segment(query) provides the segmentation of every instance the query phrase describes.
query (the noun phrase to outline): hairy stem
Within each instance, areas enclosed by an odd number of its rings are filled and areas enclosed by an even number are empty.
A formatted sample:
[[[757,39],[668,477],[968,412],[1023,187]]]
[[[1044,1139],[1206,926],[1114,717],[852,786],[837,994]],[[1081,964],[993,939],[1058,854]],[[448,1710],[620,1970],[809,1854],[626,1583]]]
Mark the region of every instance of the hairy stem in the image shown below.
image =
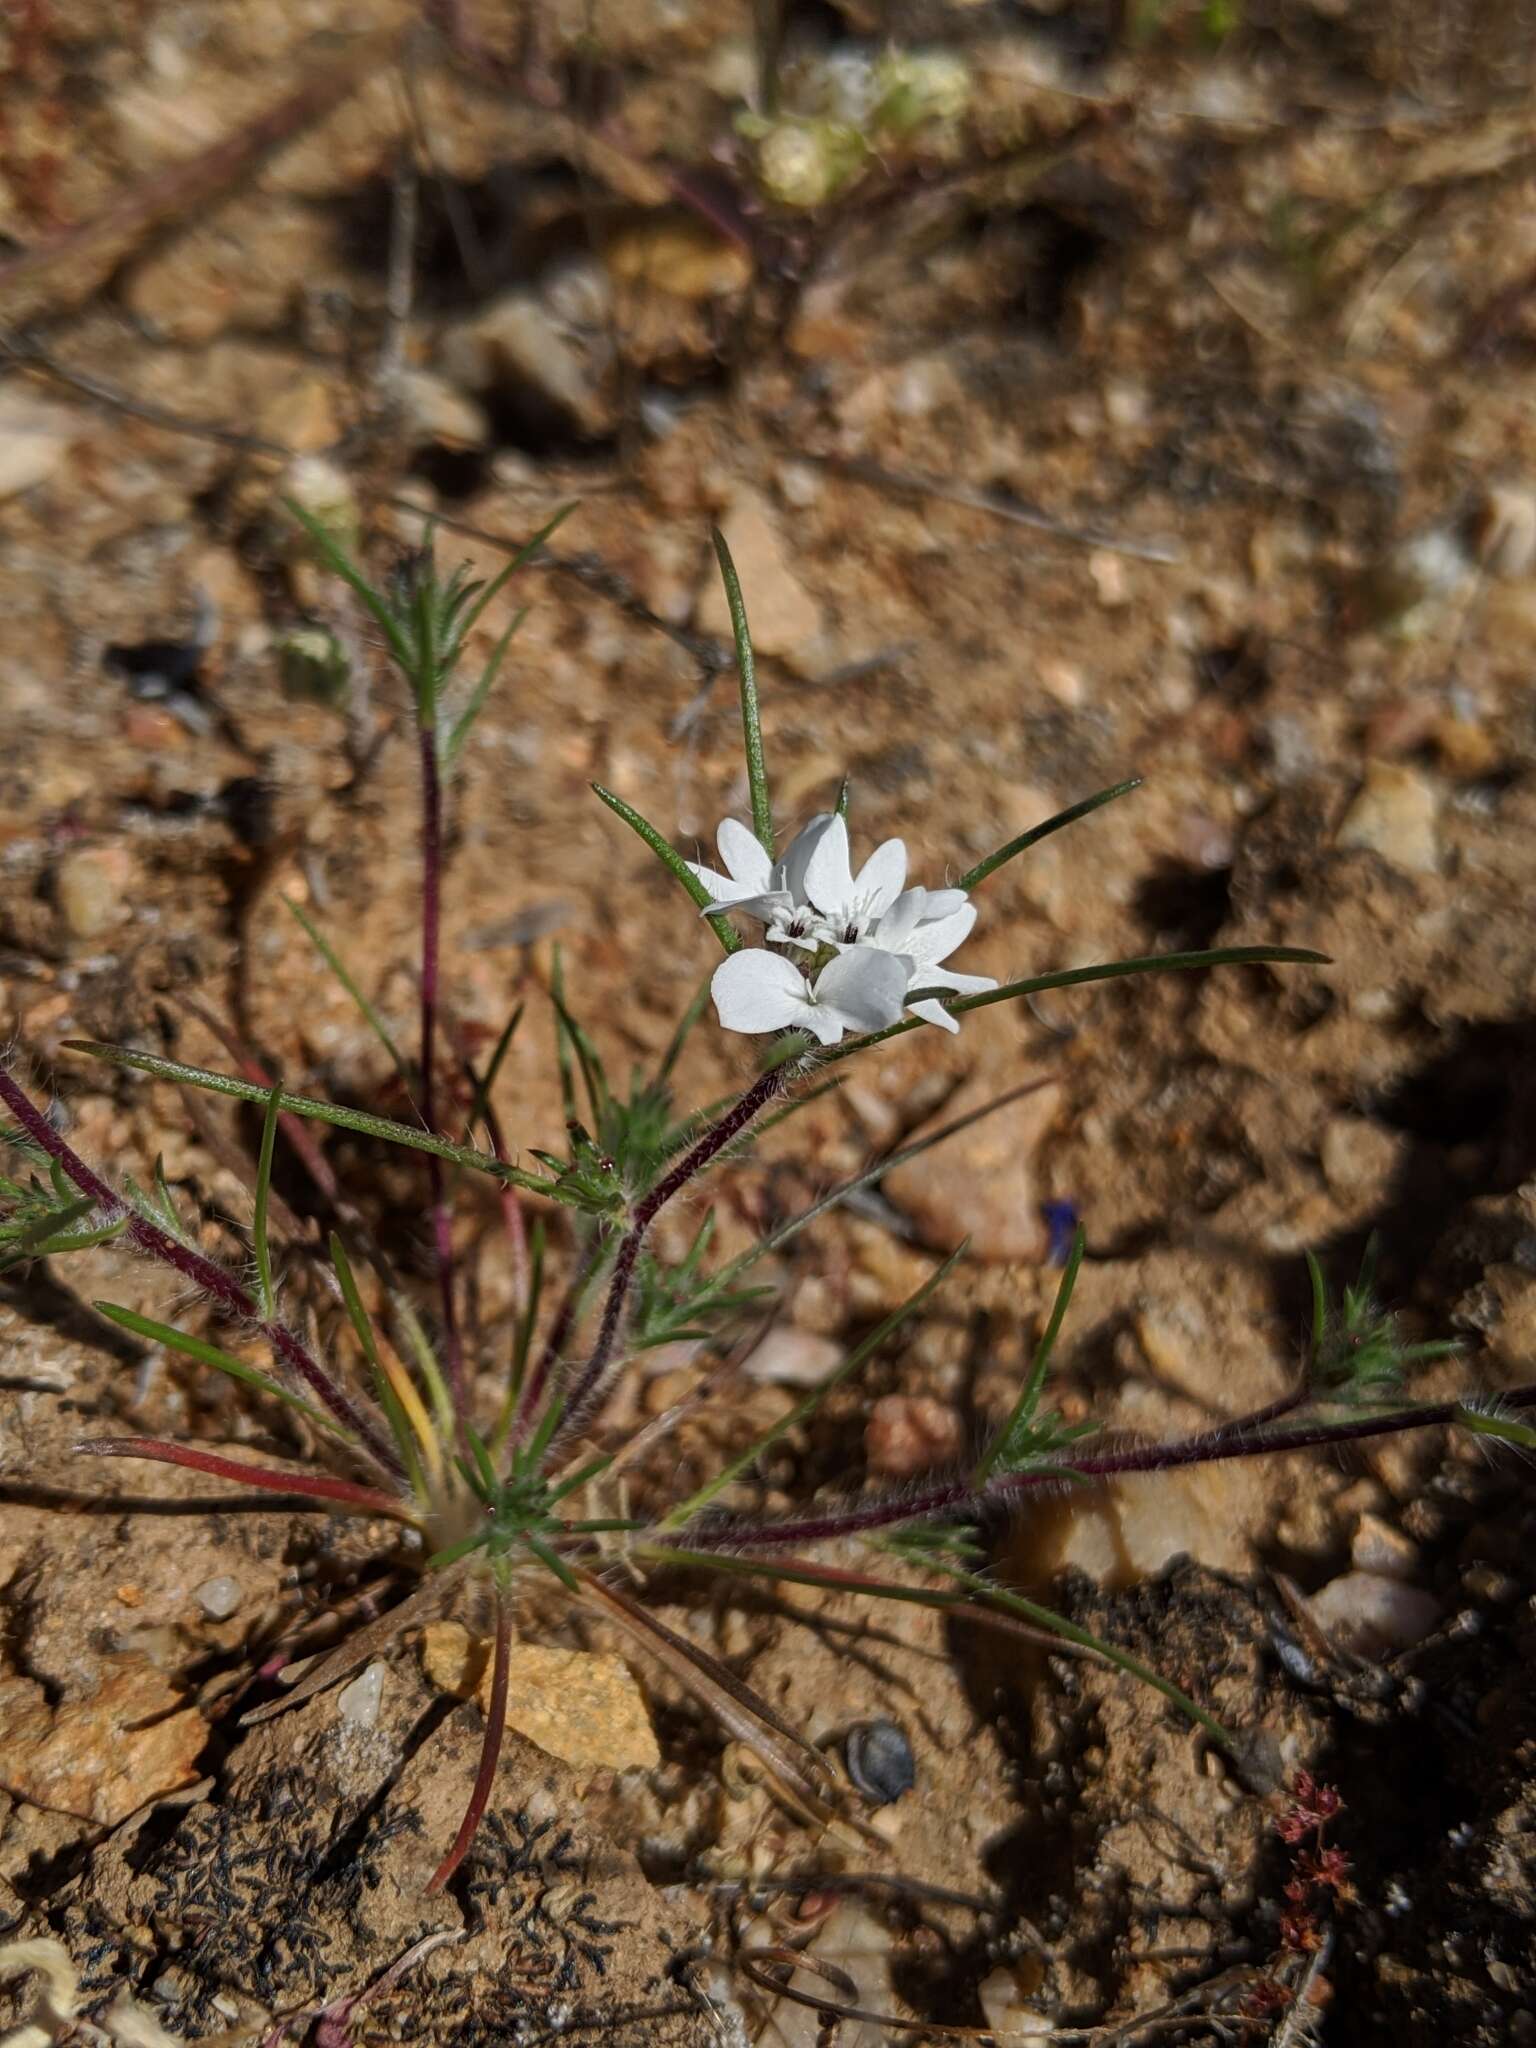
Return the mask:
[[[1273,1424],[1302,1407],[1309,1397],[1310,1390],[1304,1380],[1289,1392],[1261,1408],[1243,1416],[1230,1419],[1217,1426],[1210,1434],[1217,1437],[1236,1437]]]
[[[659,1212],[744,1131],[767,1105],[787,1089],[790,1068],[787,1061],[763,1073],[633,1209],[628,1228],[618,1246],[595,1347],[570,1393],[563,1422],[551,1447],[551,1455],[569,1434],[581,1427],[598,1393],[620,1339],[628,1297],[645,1236]]]
[[[471,1845],[489,1803],[503,1741],[509,1685],[511,1618],[505,1591],[497,1587],[496,1628],[491,1692],[480,1760],[471,1796],[452,1847],[426,1886],[428,1896],[442,1891],[459,1867]]]
[[[746,1552],[802,1546],[943,1517],[972,1518],[1027,1491],[1072,1477],[1088,1479],[1150,1473],[1244,1457],[1272,1455],[1375,1438],[1456,1422],[1460,1404],[1452,1399],[1335,1423],[1320,1421],[1238,1435],[1229,1424],[1180,1441],[1139,1445],[1055,1459],[1049,1467],[998,1474],[980,1488],[964,1479],[940,1484],[918,1494],[832,1509],[823,1515],[776,1523],[705,1526],[689,1534],[690,1548]],[[1536,1384],[1499,1395],[1502,1403],[1515,1408],[1536,1407]]]
[[[0,1097],[34,1142],[56,1160],[72,1183],[111,1220],[125,1219],[124,1235],[137,1249],[173,1269],[227,1312],[257,1327],[276,1355],[304,1382],[333,1417],[347,1429],[373,1462],[392,1476],[404,1478],[403,1468],[385,1436],[345,1390],[320,1366],[297,1336],[281,1322],[261,1316],[256,1300],[227,1272],[132,1209],[69,1146],[8,1072],[0,1067]]]
[[[423,864],[420,996],[420,1104],[423,1123],[430,1135],[442,1135],[437,1124],[434,1071],[439,972],[442,841],[442,797],[435,726],[423,722],[418,732],[422,786],[422,848]],[[451,1211],[446,1198],[442,1161],[429,1155],[432,1229],[448,1381],[456,1413],[462,1420],[467,1413],[463,1352],[456,1312]]]

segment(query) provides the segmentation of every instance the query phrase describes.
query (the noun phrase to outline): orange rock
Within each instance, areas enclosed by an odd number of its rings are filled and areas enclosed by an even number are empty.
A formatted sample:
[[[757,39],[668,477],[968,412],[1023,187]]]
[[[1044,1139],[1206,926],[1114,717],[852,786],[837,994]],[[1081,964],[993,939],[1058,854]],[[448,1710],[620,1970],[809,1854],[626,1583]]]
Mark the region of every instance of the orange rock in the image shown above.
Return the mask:
[[[41,1685],[21,1676],[0,1680],[0,1767],[7,1790],[34,1804],[106,1826],[116,1825],[149,1801],[192,1782],[209,1727],[197,1709],[178,1705],[181,1696],[166,1676],[147,1664],[137,1660],[123,1663],[90,1698],[52,1708]]]

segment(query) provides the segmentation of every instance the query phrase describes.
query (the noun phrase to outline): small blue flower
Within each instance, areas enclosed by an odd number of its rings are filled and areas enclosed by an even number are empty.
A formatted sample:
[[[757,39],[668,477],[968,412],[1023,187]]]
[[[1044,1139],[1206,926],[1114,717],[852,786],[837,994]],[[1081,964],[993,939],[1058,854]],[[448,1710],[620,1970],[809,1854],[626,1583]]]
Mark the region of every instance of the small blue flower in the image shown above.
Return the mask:
[[[1048,1231],[1047,1265],[1057,1267],[1064,1266],[1068,1259],[1079,1220],[1079,1209],[1071,1199],[1045,1201],[1041,1206],[1041,1214]]]

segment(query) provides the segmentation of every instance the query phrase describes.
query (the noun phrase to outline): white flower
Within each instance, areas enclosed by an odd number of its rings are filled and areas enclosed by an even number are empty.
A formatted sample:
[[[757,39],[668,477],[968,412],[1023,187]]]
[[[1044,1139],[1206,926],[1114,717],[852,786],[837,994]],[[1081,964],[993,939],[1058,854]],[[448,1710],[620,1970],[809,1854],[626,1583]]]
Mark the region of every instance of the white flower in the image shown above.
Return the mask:
[[[722,874],[701,864],[691,862],[685,863],[710,894],[713,903],[721,909],[731,908],[773,891],[775,884],[773,859],[755,835],[735,819],[728,817],[721,822],[717,834],[717,847],[727,873]]]
[[[867,931],[860,950],[883,950],[900,957],[907,972],[908,985],[960,994],[978,993],[998,986],[994,978],[947,971],[938,965],[968,937],[976,918],[976,909],[962,890],[929,891],[919,887],[903,892]],[[907,1004],[912,1013],[953,1033],[958,1031],[958,1023],[937,1000],[924,999]]]
[[[753,834],[733,818],[723,820],[716,839],[727,873],[723,875],[700,864],[686,863],[709,892],[713,902],[706,915],[722,910],[740,910],[766,924],[769,943],[793,945],[814,953],[826,936],[806,896],[806,873],[823,838],[834,824],[842,825],[831,812],[815,815],[793,839],[779,862],[774,862]]]
[[[993,979],[946,970],[940,964],[968,937],[977,915],[964,890],[905,888],[908,852],[900,838],[888,839],[853,873],[846,822],[833,812],[811,818],[776,863],[749,830],[735,819],[723,820],[716,838],[725,873],[688,863],[712,899],[706,914],[739,910],[763,923],[768,946],[792,947],[826,961],[813,980],[782,954],[759,950],[734,952],[718,968],[710,985],[722,1027],[752,1034],[802,1027],[824,1044],[836,1044],[846,1032],[881,1030],[898,1020],[903,1009],[954,1033],[959,1026],[932,994],[907,1005],[908,989],[968,994],[995,988]],[[836,957],[825,960],[825,947],[836,948]]]
[[[900,897],[906,877],[907,851],[899,837],[886,840],[868,859],[856,877],[851,870],[847,829],[843,818],[833,815],[820,835],[805,867],[804,890],[810,904],[820,915],[823,937],[840,946],[855,946]]]
[[[742,950],[727,956],[714,973],[710,988],[722,1027],[751,1035],[797,1027],[809,1031],[824,1045],[836,1044],[846,1032],[861,1033],[885,1028],[898,1020],[911,975],[907,962],[896,954],[876,948],[851,946],[826,964],[812,984],[785,956],[764,950]]]

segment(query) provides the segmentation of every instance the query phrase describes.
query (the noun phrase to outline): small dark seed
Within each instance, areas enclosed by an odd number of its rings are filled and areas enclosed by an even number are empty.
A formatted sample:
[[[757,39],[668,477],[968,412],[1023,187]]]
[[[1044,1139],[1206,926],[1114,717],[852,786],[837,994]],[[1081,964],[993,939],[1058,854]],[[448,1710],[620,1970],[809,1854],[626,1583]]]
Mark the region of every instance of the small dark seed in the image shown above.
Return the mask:
[[[882,1719],[858,1725],[848,1732],[845,1742],[845,1763],[854,1786],[869,1803],[881,1806],[892,1803],[914,1787],[916,1774],[913,1753],[906,1734],[896,1722]]]

